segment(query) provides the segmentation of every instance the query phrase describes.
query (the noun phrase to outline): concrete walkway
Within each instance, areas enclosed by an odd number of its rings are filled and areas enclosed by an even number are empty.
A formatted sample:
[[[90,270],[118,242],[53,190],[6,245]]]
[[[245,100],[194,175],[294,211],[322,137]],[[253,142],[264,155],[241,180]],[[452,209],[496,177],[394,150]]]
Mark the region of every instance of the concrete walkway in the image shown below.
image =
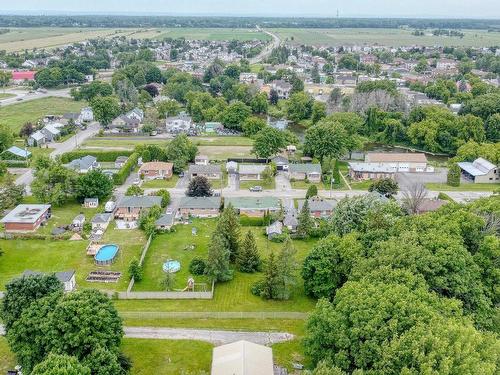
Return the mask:
[[[221,345],[241,340],[244,340],[263,345],[273,344],[291,340],[295,337],[290,333],[268,332],[245,332],[235,331],[213,330],[175,328],[135,327],[124,327],[125,337],[130,338],[155,339],[190,340],[206,341],[215,345]]]

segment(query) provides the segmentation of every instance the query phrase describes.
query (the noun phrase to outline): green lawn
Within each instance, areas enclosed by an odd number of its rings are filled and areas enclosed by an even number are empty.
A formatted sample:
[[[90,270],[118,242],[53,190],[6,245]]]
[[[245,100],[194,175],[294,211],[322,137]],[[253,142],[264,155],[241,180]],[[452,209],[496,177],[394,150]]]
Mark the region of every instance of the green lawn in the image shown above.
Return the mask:
[[[11,98],[15,96],[14,94],[8,93],[0,93],[0,100]]]
[[[78,112],[87,104],[82,101],[78,102],[68,98],[50,97],[20,103],[2,107],[0,107],[0,121],[11,128],[13,132],[18,133],[22,126],[27,122],[35,123],[39,119],[48,114],[57,115],[61,115],[68,112]]]
[[[86,255],[87,240],[76,241],[34,240],[0,240],[0,247],[4,252],[0,264],[0,290],[4,290],[4,285],[11,279],[20,275],[27,269],[46,272],[54,272],[72,269],[76,271],[77,285],[82,288],[92,288],[112,290],[125,290],[128,284],[127,268],[130,262],[134,257],[138,257],[146,240],[141,230],[122,230],[114,229],[114,224],[110,224],[104,236],[102,243],[113,243],[119,245],[120,249],[115,262],[111,266],[101,267],[95,266],[93,258]],[[89,221],[98,210],[84,209],[76,204],[69,204],[62,208],[54,208],[52,217],[46,226],[40,229],[38,233],[47,234],[56,226],[64,224],[70,224],[75,216],[82,211]],[[104,269],[122,272],[122,276],[117,283],[89,283],[85,281],[89,271]]]
[[[234,278],[231,282],[216,284],[214,300],[135,301],[137,300],[116,301],[116,304],[121,311],[295,311],[306,312],[312,309],[315,302],[304,295],[302,282],[299,280],[295,288],[293,297],[288,301],[267,301],[251,294],[250,289],[252,285],[262,277],[262,273],[250,274],[235,272]],[[147,254],[144,265],[144,280],[135,284],[134,290],[140,291],[157,290],[164,290],[160,281],[165,277],[161,266],[166,259],[175,259],[180,261],[181,269],[176,275],[176,289],[184,288],[190,274],[188,269],[190,260],[196,256],[206,258],[207,249],[211,235],[216,223],[215,219],[198,220],[194,220],[192,224],[175,226],[175,232],[160,235],[155,238]],[[264,260],[271,251],[277,252],[282,245],[268,241],[263,233],[264,227],[251,227],[256,237],[258,248]],[[294,242],[297,252],[297,259],[300,264],[307,255],[315,242],[312,240]],[[195,282],[206,282],[204,277],[196,276]],[[197,227],[197,235],[193,236],[191,231],[193,227]],[[250,228],[242,227],[242,235]],[[187,249],[189,245],[195,245],[194,250]]]
[[[500,184],[496,184],[478,183],[477,184],[471,183],[463,183],[457,187],[450,186],[446,184],[434,183],[427,183],[425,185],[427,189],[435,191],[495,191],[500,189]]]
[[[260,186],[265,190],[275,189],[276,185],[275,180],[273,177],[270,181],[266,183],[264,180],[248,181],[240,181],[240,190],[247,190],[255,186]]]
[[[170,179],[164,180],[166,179],[146,180],[145,180],[141,186],[143,189],[150,188],[157,189],[174,188],[176,184],[179,179],[178,175],[173,175]]]
[[[364,180],[366,181],[361,181],[349,182],[350,185],[353,190],[368,190],[368,189],[373,182],[372,180]]]
[[[214,136],[212,137],[192,137],[191,139],[196,145],[201,146],[252,146],[254,142],[251,138],[240,136]]]
[[[6,374],[8,369],[9,370],[13,370],[16,363],[14,355],[11,352],[6,339],[4,337],[0,336],[0,373],[2,374]]]
[[[229,146],[225,147],[221,146],[215,146],[198,146],[199,154],[206,155],[208,156],[210,160],[225,160],[232,157],[234,158],[238,158],[253,157],[252,150],[253,146]]]
[[[152,374],[159,375],[195,374],[208,373],[210,370],[212,354],[212,345],[201,341],[183,340],[164,340],[142,339],[131,339],[125,338],[122,343],[122,348],[125,354],[131,357],[133,364],[131,375],[148,375]]]

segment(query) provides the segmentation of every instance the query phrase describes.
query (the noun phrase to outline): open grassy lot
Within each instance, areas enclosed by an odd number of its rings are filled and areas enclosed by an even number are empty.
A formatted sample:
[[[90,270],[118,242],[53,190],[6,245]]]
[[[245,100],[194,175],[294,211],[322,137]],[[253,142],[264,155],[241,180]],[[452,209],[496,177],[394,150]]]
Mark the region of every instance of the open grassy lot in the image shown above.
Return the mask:
[[[463,183],[457,187],[450,186],[446,184],[434,183],[428,183],[424,185],[427,189],[435,191],[495,191],[500,189],[500,184],[496,184],[478,183],[477,184],[473,183]]]
[[[197,374],[208,373],[210,370],[212,354],[212,345],[204,342],[188,340],[163,340],[131,339],[125,338],[122,343],[122,348],[125,354],[131,357],[133,364],[131,374],[136,375],[148,375],[152,374],[159,375],[190,374]]]
[[[252,138],[241,136],[214,136],[212,137],[192,137],[191,139],[193,143],[199,146],[252,146],[254,142]]]
[[[34,123],[47,114],[60,115],[69,112],[79,112],[86,104],[86,102],[78,102],[68,98],[50,97],[20,103],[3,107],[0,107],[0,123],[9,126],[13,132],[18,133],[21,128],[26,122],[30,122]]]
[[[397,29],[366,29],[356,28],[352,29],[348,28],[338,29],[286,29],[273,29],[272,31],[276,33],[282,38],[291,43],[299,45],[302,44],[332,46],[345,45],[370,45],[377,44],[397,47],[401,46],[416,45],[432,46],[434,45],[467,47],[476,46],[491,46],[500,44],[500,34],[483,30],[461,30],[466,35],[462,38],[456,37],[436,36],[432,35],[430,30],[426,31],[426,35],[422,36],[415,36],[411,34],[413,30]]]
[[[140,186],[144,189],[148,188],[159,189],[174,188],[179,178],[177,175],[173,175],[170,179],[164,180],[166,179],[147,180],[143,182],[144,183]]]
[[[16,363],[14,355],[11,352],[6,339],[4,337],[0,336],[0,373],[5,374],[6,374],[8,370],[13,370]]]
[[[207,301],[116,301],[116,305],[123,311],[288,311],[310,311],[314,305],[314,301],[304,295],[302,283],[300,280],[295,288],[293,297],[288,301],[266,301],[251,294],[250,289],[253,284],[262,278],[262,273],[246,274],[235,271],[234,279],[226,283],[216,284],[214,300]],[[180,260],[181,269],[175,276],[175,288],[183,290],[190,274],[188,269],[190,261],[195,257],[206,258],[207,250],[211,235],[216,225],[216,219],[196,219],[191,224],[175,226],[175,232],[160,235],[155,238],[147,254],[144,265],[144,280],[135,284],[134,290],[147,291],[164,289],[160,282],[166,277],[162,270],[162,264],[168,259]],[[248,230],[252,230],[257,240],[257,244],[262,257],[265,260],[271,251],[278,252],[282,245],[268,241],[263,233],[264,227],[242,227],[242,235]],[[313,246],[314,240],[294,241],[297,252],[297,260],[300,265]],[[207,282],[203,276],[195,276],[195,282]],[[192,230],[194,226],[197,230],[197,236],[192,236]],[[194,249],[189,248],[194,244]]]
[[[238,158],[253,157],[252,150],[252,146],[230,146],[226,147],[220,146],[198,146],[199,153],[208,156],[212,160],[225,160],[228,158],[233,157]]]
[[[7,99],[15,96],[14,94],[6,93],[0,93],[0,100]]]
[[[46,240],[0,240],[0,246],[4,252],[0,266],[0,290],[3,290],[5,284],[11,279],[18,276],[28,269],[45,272],[54,272],[72,269],[76,271],[77,285],[82,288],[92,288],[112,290],[125,290],[128,284],[127,268],[130,262],[134,257],[138,257],[146,240],[142,232],[138,230],[132,230],[122,231],[115,228],[113,222],[108,228],[102,240],[103,244],[110,243],[119,245],[120,249],[115,261],[112,265],[104,267],[97,267],[92,257],[86,255],[87,240],[76,241]],[[38,231],[42,234],[48,234],[56,226],[70,224],[77,214],[83,213],[89,221],[98,210],[84,209],[76,204],[70,204],[60,208],[54,208],[52,217],[46,226]],[[85,281],[89,271],[104,269],[122,272],[122,276],[117,283],[89,283]]]
[[[230,40],[237,40],[244,41],[257,39],[256,40],[270,41],[271,37],[263,32],[259,32],[254,29],[240,29],[218,28],[167,28],[161,29],[162,33],[156,38],[164,38],[168,37],[173,38],[179,38],[183,37],[190,40],[211,40],[215,41]]]

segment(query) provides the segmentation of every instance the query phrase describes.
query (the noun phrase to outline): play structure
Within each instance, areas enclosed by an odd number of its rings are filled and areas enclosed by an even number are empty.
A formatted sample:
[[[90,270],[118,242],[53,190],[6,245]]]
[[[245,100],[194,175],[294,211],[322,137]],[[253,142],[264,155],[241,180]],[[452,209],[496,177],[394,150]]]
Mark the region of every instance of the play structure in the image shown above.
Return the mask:
[[[187,281],[187,286],[182,290],[180,291],[185,292],[193,292],[197,291],[206,292],[207,290],[207,284],[205,283],[195,283],[194,277],[190,276]]]

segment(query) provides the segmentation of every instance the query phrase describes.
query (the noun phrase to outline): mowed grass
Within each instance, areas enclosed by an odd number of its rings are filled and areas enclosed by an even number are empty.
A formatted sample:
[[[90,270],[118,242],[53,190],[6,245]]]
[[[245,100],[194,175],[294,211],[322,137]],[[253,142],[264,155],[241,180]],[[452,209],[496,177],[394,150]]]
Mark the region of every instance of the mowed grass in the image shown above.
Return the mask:
[[[5,337],[0,336],[0,373],[5,374],[6,374],[8,370],[13,370],[15,365],[16,365],[16,361],[14,356],[12,352],[10,350],[9,346]]]
[[[0,240],[0,247],[4,252],[0,266],[0,290],[4,290],[5,284],[11,279],[20,276],[26,269],[44,272],[53,272],[64,271],[72,269],[76,271],[76,277],[78,288],[91,288],[122,291],[127,289],[128,281],[127,269],[131,260],[139,256],[146,241],[143,233],[139,230],[117,230],[114,226],[112,222],[103,236],[102,244],[117,244],[120,249],[115,261],[111,266],[97,267],[92,256],[86,255],[86,250],[89,240],[72,241],[64,240]],[[53,208],[53,216],[49,221],[47,226],[39,229],[39,233],[48,235],[55,226],[71,224],[74,217],[81,212],[86,216],[86,220],[90,220],[97,210],[83,209],[78,204],[71,204],[61,208]],[[84,281],[91,270],[110,270],[122,272],[122,276],[117,283],[91,283]]]
[[[87,104],[84,102],[79,102],[68,98],[50,97],[25,102],[8,106],[0,107],[0,124],[7,125],[14,133],[18,133],[24,124],[28,122],[36,123],[41,118],[48,114],[55,115],[61,115],[70,112],[78,112]]]
[[[141,186],[144,189],[150,188],[155,189],[161,189],[174,188],[176,184],[179,179],[178,175],[174,175],[169,179],[161,179],[149,180],[145,180]]]
[[[331,46],[348,45],[371,45],[376,44],[395,47],[413,45],[418,45],[431,46],[435,45],[464,47],[481,46],[491,46],[500,44],[500,34],[483,30],[461,30],[465,34],[464,38],[428,35],[432,33],[428,29],[425,36],[415,36],[411,34],[413,30],[397,29],[373,29],[353,28],[331,29],[300,29],[287,28],[283,29],[275,29],[271,30],[290,43],[298,45],[302,44]]]
[[[6,93],[0,93],[0,100],[11,98],[15,96],[14,94]]]
[[[427,189],[435,191],[484,191],[488,192],[500,190],[500,183],[493,184],[483,183],[463,183],[459,185],[461,186],[455,187],[446,184],[438,183],[426,183],[425,185]]]
[[[251,294],[251,286],[263,277],[262,273],[247,274],[234,271],[234,279],[228,282],[216,284],[214,300],[182,300],[160,301],[116,301],[117,307],[122,311],[293,311],[306,312],[313,309],[315,301],[305,296],[302,281],[299,277],[291,299],[287,301],[267,301]],[[175,226],[175,232],[159,235],[153,241],[145,259],[144,268],[144,280],[135,284],[134,290],[139,291],[165,290],[161,282],[165,277],[161,265],[168,259],[180,260],[181,270],[175,275],[175,289],[181,289],[185,288],[189,275],[189,262],[195,257],[206,258],[211,235],[216,225],[216,219],[195,219],[191,224]],[[242,237],[249,229],[253,232],[256,238],[259,251],[264,261],[271,252],[278,253],[283,244],[269,242],[264,234],[264,227],[241,227],[241,233]],[[296,257],[298,264],[297,276],[299,276],[300,266],[314,244],[314,239],[304,241],[294,241],[294,245],[297,251]],[[194,276],[196,282],[207,282],[204,276]],[[192,227],[197,228],[197,236],[192,235]],[[190,249],[193,244],[195,249]]]
[[[205,342],[189,340],[175,340],[133,339],[125,338],[122,342],[122,349],[126,355],[131,357],[133,364],[131,375],[148,375],[153,374],[158,375],[199,374],[208,373],[210,370],[213,346]]]

